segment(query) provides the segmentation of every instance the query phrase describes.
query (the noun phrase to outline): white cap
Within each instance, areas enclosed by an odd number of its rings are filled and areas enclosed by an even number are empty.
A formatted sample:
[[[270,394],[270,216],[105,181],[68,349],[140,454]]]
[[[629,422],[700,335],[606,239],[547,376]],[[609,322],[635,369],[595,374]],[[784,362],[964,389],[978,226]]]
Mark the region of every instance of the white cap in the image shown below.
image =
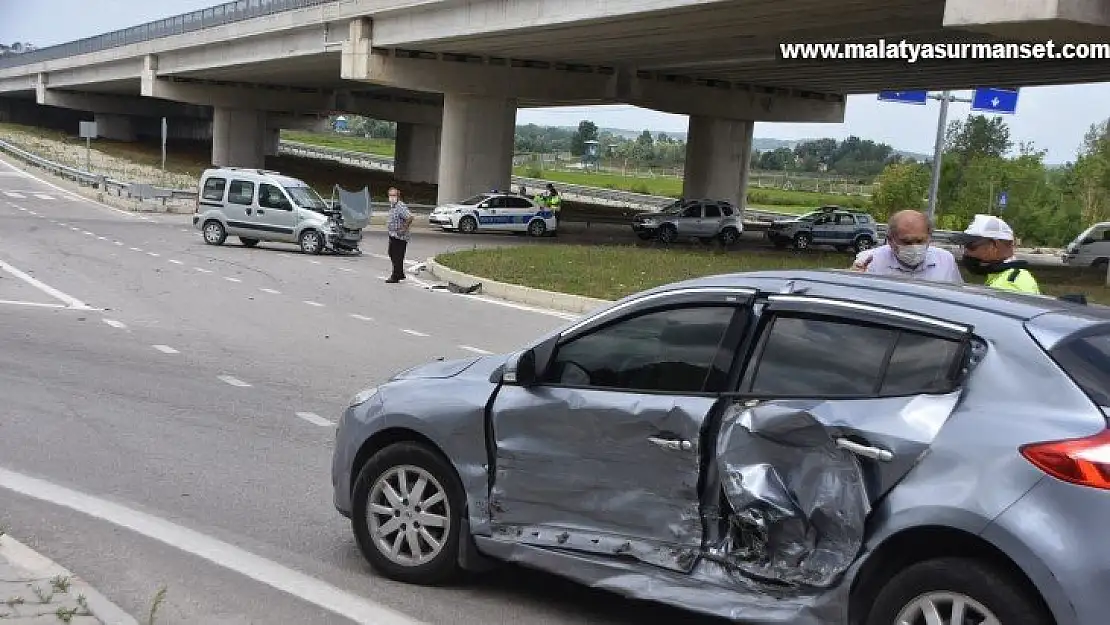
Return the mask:
[[[963,234],[968,238],[984,238],[997,240],[1014,241],[1014,234],[1012,228],[1004,221],[997,217],[984,214],[977,214],[970,225],[966,228]]]

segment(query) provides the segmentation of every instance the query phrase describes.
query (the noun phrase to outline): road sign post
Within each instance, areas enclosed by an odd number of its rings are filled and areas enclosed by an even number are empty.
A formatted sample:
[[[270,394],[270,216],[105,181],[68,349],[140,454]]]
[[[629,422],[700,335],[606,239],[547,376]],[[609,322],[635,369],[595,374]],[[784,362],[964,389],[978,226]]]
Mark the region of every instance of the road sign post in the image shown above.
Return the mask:
[[[997,202],[999,208],[999,212],[1003,212],[1007,206],[1008,200],[1008,192],[1004,190],[999,193],[998,197]]]
[[[79,137],[86,139],[86,172],[91,172],[91,140],[97,137],[97,123],[94,121],[83,121],[79,123]]]
[[[164,116],[161,121],[161,138],[162,160],[162,170],[165,171],[166,167],[167,143],[168,129],[167,120]]]

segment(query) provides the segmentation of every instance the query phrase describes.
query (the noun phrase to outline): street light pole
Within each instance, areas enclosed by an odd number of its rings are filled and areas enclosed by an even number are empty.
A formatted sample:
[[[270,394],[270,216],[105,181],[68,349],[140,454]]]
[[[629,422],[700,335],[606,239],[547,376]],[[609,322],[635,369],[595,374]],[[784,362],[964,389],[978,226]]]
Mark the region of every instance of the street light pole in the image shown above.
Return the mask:
[[[939,95],[929,94],[929,98],[939,100],[941,104],[935,141],[930,190],[928,198],[928,217],[931,223],[934,219],[941,172],[941,166],[946,130],[948,107],[951,102],[973,102],[967,98],[959,98],[952,95],[950,90],[946,90]]]

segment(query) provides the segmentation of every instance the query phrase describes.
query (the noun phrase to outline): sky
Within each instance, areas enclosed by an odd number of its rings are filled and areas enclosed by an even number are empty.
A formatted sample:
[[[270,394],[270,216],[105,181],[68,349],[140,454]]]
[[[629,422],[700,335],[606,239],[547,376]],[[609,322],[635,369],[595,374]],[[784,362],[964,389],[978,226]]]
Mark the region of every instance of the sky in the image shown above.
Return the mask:
[[[218,4],[214,0],[0,0],[0,42],[28,41],[40,47],[82,38]],[[1016,148],[1019,142],[1031,142],[1039,149],[1047,151],[1046,161],[1060,164],[1074,159],[1088,128],[1110,116],[1105,104],[1110,98],[1110,83],[1057,87],[1029,87],[1021,90],[1016,114],[1005,116]],[[932,154],[940,103],[932,100],[924,106],[882,102],[874,95],[849,96],[844,123],[837,124],[756,123],[755,137],[791,140],[830,137],[842,139],[852,135],[889,144],[900,150]],[[546,108],[520,110],[517,120],[519,124],[574,126],[583,119],[589,119],[601,127],[660,132],[686,132],[687,117],[622,105],[607,106]],[[971,113],[968,104],[953,103],[949,110],[949,119],[963,119]],[[970,92],[956,93],[968,97]]]

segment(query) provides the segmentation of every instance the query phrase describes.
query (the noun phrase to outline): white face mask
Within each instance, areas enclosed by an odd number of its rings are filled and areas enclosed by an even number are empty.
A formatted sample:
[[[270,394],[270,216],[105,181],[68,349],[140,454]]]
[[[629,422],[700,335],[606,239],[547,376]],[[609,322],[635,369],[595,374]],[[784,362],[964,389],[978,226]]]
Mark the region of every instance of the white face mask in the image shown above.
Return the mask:
[[[925,259],[926,253],[928,248],[928,244],[920,244],[916,245],[903,245],[898,248],[896,252],[896,256],[899,261],[908,267],[918,267]]]

